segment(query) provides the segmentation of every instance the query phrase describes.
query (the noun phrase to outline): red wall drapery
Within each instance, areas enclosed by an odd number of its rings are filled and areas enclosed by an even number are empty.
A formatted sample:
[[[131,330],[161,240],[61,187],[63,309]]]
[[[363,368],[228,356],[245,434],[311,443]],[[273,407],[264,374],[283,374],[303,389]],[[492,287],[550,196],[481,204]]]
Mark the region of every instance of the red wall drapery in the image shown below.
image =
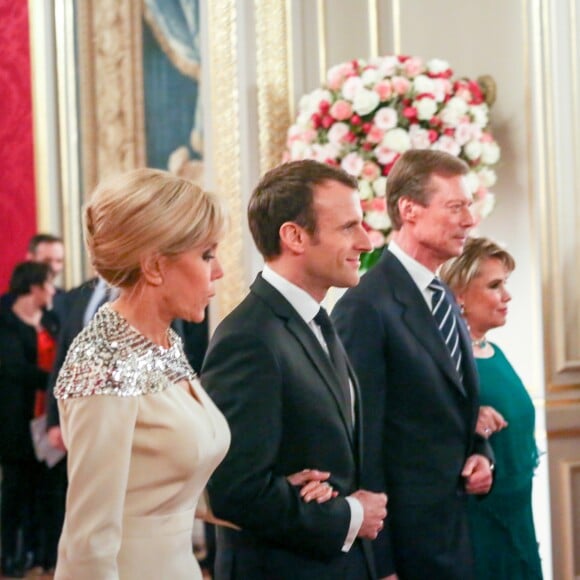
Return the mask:
[[[0,273],[0,292],[6,291],[13,266],[23,259],[29,238],[36,233],[36,216],[31,85],[31,64],[29,34],[28,5],[27,0],[0,0]]]

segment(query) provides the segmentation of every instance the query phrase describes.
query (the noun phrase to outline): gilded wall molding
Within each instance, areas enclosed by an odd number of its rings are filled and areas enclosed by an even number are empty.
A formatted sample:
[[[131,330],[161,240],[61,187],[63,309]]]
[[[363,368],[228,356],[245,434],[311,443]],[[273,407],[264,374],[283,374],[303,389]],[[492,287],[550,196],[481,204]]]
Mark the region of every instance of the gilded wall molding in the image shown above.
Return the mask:
[[[291,38],[288,14],[284,0],[276,2],[267,2],[255,0],[256,41],[256,55],[260,164],[260,173],[262,174],[281,162],[286,140],[286,133],[291,121],[291,111],[290,100],[292,93],[290,86],[290,71],[291,48],[286,40]]]
[[[245,209],[242,198],[241,185],[239,103],[237,45],[236,0],[212,0],[208,5],[209,47],[209,58],[212,130],[212,164],[215,168],[215,189],[226,199],[230,217],[229,225],[219,255],[225,274],[218,287],[218,319],[220,320],[236,307],[246,294],[244,261],[243,234],[242,224],[245,218]]]
[[[125,2],[114,0],[85,0],[77,3],[78,10],[80,91],[82,129],[83,181],[85,194],[91,191],[99,180],[110,175],[144,165],[146,158],[145,148],[142,52],[142,11],[141,0],[129,0]]]

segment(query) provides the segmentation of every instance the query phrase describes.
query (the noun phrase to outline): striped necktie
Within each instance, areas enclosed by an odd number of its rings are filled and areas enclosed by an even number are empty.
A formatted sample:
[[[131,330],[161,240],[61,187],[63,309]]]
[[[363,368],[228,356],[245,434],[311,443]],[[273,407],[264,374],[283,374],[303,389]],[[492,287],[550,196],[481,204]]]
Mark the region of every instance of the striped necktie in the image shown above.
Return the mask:
[[[462,356],[459,339],[459,335],[456,317],[453,311],[453,307],[440,281],[435,277],[428,287],[432,292],[432,312],[438,327],[450,353],[454,365],[461,379],[462,377],[461,366]]]

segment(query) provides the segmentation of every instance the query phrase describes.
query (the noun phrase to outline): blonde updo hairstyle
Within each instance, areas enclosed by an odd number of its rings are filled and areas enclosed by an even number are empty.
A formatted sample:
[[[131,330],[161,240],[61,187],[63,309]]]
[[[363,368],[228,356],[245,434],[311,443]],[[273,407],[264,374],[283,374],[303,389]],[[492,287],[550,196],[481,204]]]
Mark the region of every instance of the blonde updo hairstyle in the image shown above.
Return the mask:
[[[107,180],[98,185],[85,206],[83,223],[85,240],[93,267],[110,285],[125,288],[133,287],[141,278],[140,260],[151,253],[171,257],[209,242],[217,242],[223,231],[225,220],[224,208],[218,197],[202,190],[190,181],[161,170],[140,168]]]
[[[482,237],[475,237],[473,238],[468,238],[465,244],[463,252],[457,257],[450,260],[441,266],[439,273],[440,278],[456,293],[466,290],[473,280],[479,275],[482,264],[488,259],[497,259],[501,262],[508,272],[512,272],[515,268],[515,260],[509,252],[493,241],[488,238]]]

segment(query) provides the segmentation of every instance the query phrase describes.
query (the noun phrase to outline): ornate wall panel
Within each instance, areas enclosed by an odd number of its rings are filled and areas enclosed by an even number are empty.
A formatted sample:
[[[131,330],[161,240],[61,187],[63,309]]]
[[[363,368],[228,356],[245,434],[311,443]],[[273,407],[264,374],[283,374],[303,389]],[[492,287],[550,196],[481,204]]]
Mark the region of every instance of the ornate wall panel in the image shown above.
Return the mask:
[[[210,87],[211,91],[212,141],[212,164],[215,169],[214,175],[215,189],[227,200],[230,219],[228,230],[220,250],[219,255],[225,274],[219,285],[218,292],[218,319],[224,318],[241,300],[247,291],[244,267],[243,234],[243,223],[245,212],[242,201],[240,167],[240,134],[238,76],[238,40],[236,4],[235,0],[212,0],[208,5]]]

